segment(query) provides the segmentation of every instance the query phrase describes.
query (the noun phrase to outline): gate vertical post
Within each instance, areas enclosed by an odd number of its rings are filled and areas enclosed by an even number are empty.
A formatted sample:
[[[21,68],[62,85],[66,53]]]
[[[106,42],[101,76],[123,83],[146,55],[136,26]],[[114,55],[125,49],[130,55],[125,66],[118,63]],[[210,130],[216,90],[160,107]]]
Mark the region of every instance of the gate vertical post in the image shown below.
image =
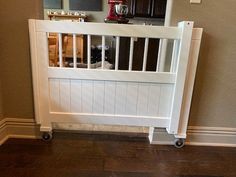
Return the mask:
[[[173,99],[171,111],[171,118],[169,127],[167,129],[168,133],[173,134],[178,138],[186,138],[186,133],[181,137],[177,137],[179,132],[179,126],[181,111],[183,101],[184,89],[187,73],[189,58],[190,49],[192,34],[193,26],[193,22],[186,21],[178,23],[178,27],[182,29],[182,35],[181,35],[179,51],[177,62],[176,78],[176,82],[175,82]]]

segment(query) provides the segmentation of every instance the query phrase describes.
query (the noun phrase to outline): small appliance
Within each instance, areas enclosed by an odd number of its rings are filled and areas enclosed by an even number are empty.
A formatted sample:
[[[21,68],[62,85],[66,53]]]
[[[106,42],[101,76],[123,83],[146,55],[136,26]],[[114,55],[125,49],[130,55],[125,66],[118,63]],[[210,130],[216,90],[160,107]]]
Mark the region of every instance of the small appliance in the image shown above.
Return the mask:
[[[126,4],[126,0],[108,0],[109,8],[108,14],[105,20],[103,20],[107,23],[128,23],[128,21],[129,20],[125,19],[125,16],[128,12],[128,6]]]

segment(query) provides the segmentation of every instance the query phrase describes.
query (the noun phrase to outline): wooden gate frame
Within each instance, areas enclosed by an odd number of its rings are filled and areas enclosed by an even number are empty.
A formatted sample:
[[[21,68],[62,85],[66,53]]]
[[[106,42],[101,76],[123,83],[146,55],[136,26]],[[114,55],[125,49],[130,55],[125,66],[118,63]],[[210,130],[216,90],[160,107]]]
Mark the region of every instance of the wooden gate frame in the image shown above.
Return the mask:
[[[49,95],[48,90],[48,79],[52,73],[61,77],[60,71],[61,72],[65,71],[66,78],[73,78],[74,73],[80,74],[82,79],[92,79],[97,78],[97,73],[99,72],[99,78],[106,80],[119,80],[120,74],[126,74],[127,78],[121,81],[128,81],[168,83],[175,83],[174,89],[173,102],[171,106],[171,114],[169,119],[158,118],[157,121],[153,119],[153,121],[144,117],[144,125],[150,127],[150,140],[152,140],[152,136],[154,129],[153,127],[164,127],[169,134],[173,134],[178,139],[186,138],[186,133],[190,109],[192,95],[198,58],[202,33],[202,28],[193,28],[193,22],[180,22],[178,27],[171,27],[128,25],[118,25],[87,23],[63,22],[56,22],[41,20],[35,20],[31,19],[29,22],[29,29],[30,33],[32,69],[34,94],[35,114],[36,122],[41,125],[40,130],[44,132],[52,132],[52,127],[49,113],[50,113],[48,102]],[[161,39],[175,39],[173,50],[171,70],[169,73],[158,72],[157,70],[158,75],[153,76],[150,72],[146,72],[145,69],[141,72],[135,72],[131,70],[127,71],[120,71],[118,72],[91,70],[88,63],[88,69],[80,69],[70,71],[62,67],[62,54],[59,53],[60,57],[60,68],[54,71],[53,69],[48,66],[47,33],[51,32],[79,34],[88,34],[88,48],[91,47],[91,40],[90,35],[101,35],[103,40],[103,49],[105,45],[105,35],[112,36],[117,36],[116,40],[121,36],[131,37],[131,41],[136,37],[145,37],[145,48],[148,43],[148,38],[156,37]],[[55,118],[56,122],[76,122],[76,115],[71,114],[69,120],[64,121],[62,115],[54,114],[60,118]],[[92,121],[89,114],[81,114],[82,118],[79,120],[85,123],[96,123],[96,121]],[[145,67],[145,60],[147,60],[147,51],[145,49],[144,54],[143,68]],[[111,119],[108,124],[123,124]],[[105,121],[100,114],[96,117],[98,121]],[[142,126],[142,123],[130,123],[126,125],[133,125]],[[90,62],[91,53],[88,49],[88,62]],[[133,121],[137,121],[133,116],[128,117]],[[43,62],[41,58],[47,58]],[[106,61],[104,60],[104,52],[102,62]],[[116,64],[116,70],[118,70],[117,63]],[[112,76],[107,73],[112,72]],[[116,63],[118,59],[116,54]]]

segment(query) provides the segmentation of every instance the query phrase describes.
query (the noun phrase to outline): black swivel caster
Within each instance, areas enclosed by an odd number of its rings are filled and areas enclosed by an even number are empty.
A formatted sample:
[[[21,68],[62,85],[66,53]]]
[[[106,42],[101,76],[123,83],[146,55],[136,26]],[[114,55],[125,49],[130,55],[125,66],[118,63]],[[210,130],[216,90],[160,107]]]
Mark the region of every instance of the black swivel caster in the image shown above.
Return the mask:
[[[51,141],[53,136],[52,137],[52,132],[43,132],[42,136],[42,140],[47,142]]]
[[[185,143],[185,139],[175,139],[174,142],[174,146],[177,148],[182,148],[183,147]]]

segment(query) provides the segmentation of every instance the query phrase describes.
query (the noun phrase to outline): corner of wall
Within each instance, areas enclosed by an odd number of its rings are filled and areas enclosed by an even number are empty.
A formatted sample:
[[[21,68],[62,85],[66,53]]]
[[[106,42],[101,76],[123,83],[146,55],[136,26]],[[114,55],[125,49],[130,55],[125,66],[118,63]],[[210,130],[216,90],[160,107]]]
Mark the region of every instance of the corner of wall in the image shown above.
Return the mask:
[[[39,126],[37,125],[33,119],[29,119],[9,118],[5,118],[0,121],[0,144],[1,146],[4,142],[10,138],[19,138],[36,139],[42,136],[40,136]]]

